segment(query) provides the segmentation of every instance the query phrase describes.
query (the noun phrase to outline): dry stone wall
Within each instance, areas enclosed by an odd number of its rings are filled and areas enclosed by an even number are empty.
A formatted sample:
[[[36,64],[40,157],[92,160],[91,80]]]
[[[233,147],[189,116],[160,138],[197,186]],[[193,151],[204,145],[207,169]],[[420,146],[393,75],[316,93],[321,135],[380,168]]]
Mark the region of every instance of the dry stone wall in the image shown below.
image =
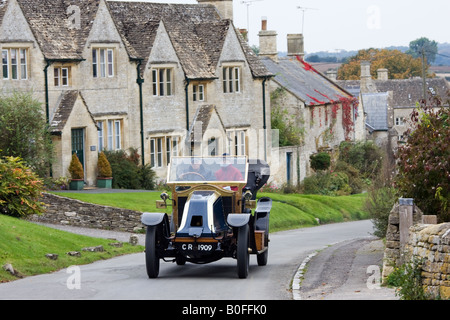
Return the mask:
[[[141,212],[130,210],[99,205],[87,203],[77,200],[68,198],[54,194],[44,193],[41,201],[45,204],[46,210],[44,214],[40,215],[32,215],[29,219],[33,221],[47,223],[68,225],[82,227],[130,232],[134,232],[144,229],[141,220]]]

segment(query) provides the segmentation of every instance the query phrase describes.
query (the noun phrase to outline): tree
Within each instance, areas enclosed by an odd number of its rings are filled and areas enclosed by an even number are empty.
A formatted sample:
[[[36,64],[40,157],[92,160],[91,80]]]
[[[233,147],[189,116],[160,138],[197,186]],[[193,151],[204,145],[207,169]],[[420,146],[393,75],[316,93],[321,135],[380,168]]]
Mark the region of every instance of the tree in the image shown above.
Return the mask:
[[[49,130],[41,107],[41,103],[33,98],[31,93],[22,93],[16,92],[9,96],[0,96],[0,156],[8,156],[19,157],[38,174],[42,177],[47,174],[52,155],[52,148]]]
[[[411,121],[412,129],[407,130],[408,138],[404,146],[399,147],[398,154],[398,173],[395,179],[396,187],[400,190],[400,196],[414,198],[415,202],[425,214],[437,215],[440,221],[450,221],[450,150],[449,146],[450,138],[450,109],[447,107],[442,107],[442,100],[434,97],[433,104],[429,103],[424,107],[414,111],[411,116]]]
[[[433,63],[436,59],[436,55],[438,52],[438,44],[436,41],[432,41],[425,37],[423,37],[416,40],[410,42],[409,49],[406,53],[411,55],[414,58],[422,58],[423,52],[425,53],[426,61],[429,64]]]
[[[338,79],[347,80],[360,80],[361,61],[371,61],[371,73],[373,78],[377,78],[377,70],[382,68],[389,69],[389,79],[407,79],[413,77],[422,75],[422,62],[421,58],[414,58],[410,55],[397,50],[377,49],[360,50],[357,55],[349,58],[348,62],[343,64],[338,71]]]

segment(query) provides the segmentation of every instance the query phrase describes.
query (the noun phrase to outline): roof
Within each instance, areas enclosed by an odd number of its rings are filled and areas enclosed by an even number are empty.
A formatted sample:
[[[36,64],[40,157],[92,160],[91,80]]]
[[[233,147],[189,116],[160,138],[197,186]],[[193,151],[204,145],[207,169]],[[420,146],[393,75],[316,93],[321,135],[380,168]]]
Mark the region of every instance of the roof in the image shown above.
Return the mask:
[[[349,98],[353,96],[341,88],[335,83],[319,72],[310,65],[299,58],[279,58],[277,62],[265,56],[262,61],[269,71],[275,75],[274,81],[278,83],[293,94],[307,105],[321,105],[335,102],[342,98]]]
[[[400,79],[378,80],[372,80],[372,81],[376,88],[377,92],[384,92],[393,91],[393,99],[392,103],[394,108],[410,108],[415,107],[417,102],[421,100],[423,96],[423,82],[421,78],[415,78],[411,79]],[[441,97],[446,97],[450,87],[447,81],[442,78],[431,78],[426,80],[427,91],[428,90]],[[338,80],[337,83],[348,91],[354,91],[358,95],[360,88],[360,80]]]
[[[194,139],[199,138],[201,139],[204,135],[210,124],[211,118],[215,112],[221,124],[221,128],[225,133],[225,128],[223,124],[222,120],[217,110],[215,105],[202,105],[204,106],[199,106],[197,110],[193,121],[190,130],[189,134],[187,138],[189,142],[202,142]],[[196,132],[194,131],[200,129],[200,128],[196,127],[199,122],[201,126],[201,133]],[[214,128],[217,129],[219,128]]]
[[[76,5],[80,8],[80,28],[69,28],[68,19],[73,12],[68,13],[68,8],[75,3],[69,0],[17,0],[20,7],[46,59],[65,60],[79,60],[83,59],[82,52],[97,12],[100,0],[82,0],[76,1]]]
[[[67,90],[62,93],[60,97],[60,101],[58,106],[55,112],[52,120],[50,126],[51,133],[57,135],[61,134],[71,114],[77,100],[79,95],[83,101],[83,103],[86,107],[87,111],[90,115],[93,123],[96,123],[92,115],[88,109],[86,104],[82,96],[80,91],[76,90]]]
[[[388,114],[387,116],[389,94],[386,92],[381,93],[370,93],[362,94],[362,100],[364,109],[367,115],[366,120],[366,124],[370,129],[372,131],[388,131]]]

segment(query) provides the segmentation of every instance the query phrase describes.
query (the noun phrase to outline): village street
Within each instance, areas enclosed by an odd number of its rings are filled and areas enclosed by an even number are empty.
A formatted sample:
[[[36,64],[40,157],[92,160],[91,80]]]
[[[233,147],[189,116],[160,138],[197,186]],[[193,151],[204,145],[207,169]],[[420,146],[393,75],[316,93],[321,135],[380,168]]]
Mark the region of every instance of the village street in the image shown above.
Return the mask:
[[[316,227],[275,233],[271,235],[269,259],[268,266],[258,267],[252,256],[248,279],[238,279],[236,272],[236,259],[223,259],[214,263],[203,265],[186,264],[185,266],[162,262],[159,279],[148,279],[145,269],[144,253],[125,256],[84,266],[62,270],[56,273],[32,277],[0,285],[0,299],[50,299],[67,300],[74,299],[93,300],[138,299],[159,300],[277,300],[293,300],[291,282],[302,262],[313,253],[334,244],[357,239],[366,241],[371,239],[372,223],[367,220],[354,222],[325,225]],[[363,279],[354,291],[360,292],[366,290],[366,281]],[[347,270],[341,274],[351,278]],[[79,276],[79,287],[77,287],[76,276]],[[368,266],[363,266],[364,273]]]

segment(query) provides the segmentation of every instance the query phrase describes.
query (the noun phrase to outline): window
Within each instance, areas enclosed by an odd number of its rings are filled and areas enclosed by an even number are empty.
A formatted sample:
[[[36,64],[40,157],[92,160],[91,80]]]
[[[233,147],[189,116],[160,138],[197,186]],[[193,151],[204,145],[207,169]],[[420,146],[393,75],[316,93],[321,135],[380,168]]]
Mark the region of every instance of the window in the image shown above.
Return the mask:
[[[98,143],[98,148],[100,151],[105,150],[118,150],[122,149],[122,120],[118,119],[114,120],[109,120],[97,121],[97,126],[99,130],[98,135],[99,140]],[[106,130],[106,136],[105,133],[105,128]]]
[[[244,130],[233,130],[227,132],[228,143],[227,146],[227,151],[230,155],[243,156],[247,154],[246,145],[246,131]]]
[[[114,77],[114,49],[106,48],[94,48],[92,51],[93,78],[99,78]]]
[[[215,137],[211,137],[213,138],[208,139],[208,156],[216,156],[219,154],[218,151],[218,141]]]
[[[12,48],[10,49],[2,49],[2,69],[3,79],[22,80],[28,80],[28,66],[27,49],[22,49]]]
[[[193,85],[193,101],[205,101],[205,96],[204,85],[202,84],[198,84],[200,85]]]
[[[231,93],[235,92],[237,93],[241,91],[240,76],[240,68],[238,67],[224,67],[223,70],[223,89],[224,93]]]
[[[157,69],[152,69],[152,86],[153,96],[172,96],[173,92],[173,70],[170,68],[161,68]]]
[[[55,87],[64,86],[69,86],[69,68],[65,67],[55,67],[54,70],[54,83]]]
[[[166,166],[170,163],[171,159],[179,154],[179,144],[180,138],[178,137],[168,136],[166,137],[156,137],[150,139],[150,163],[152,168],[160,168]]]
[[[404,125],[404,117],[396,117],[395,121],[395,125],[400,126]]]

